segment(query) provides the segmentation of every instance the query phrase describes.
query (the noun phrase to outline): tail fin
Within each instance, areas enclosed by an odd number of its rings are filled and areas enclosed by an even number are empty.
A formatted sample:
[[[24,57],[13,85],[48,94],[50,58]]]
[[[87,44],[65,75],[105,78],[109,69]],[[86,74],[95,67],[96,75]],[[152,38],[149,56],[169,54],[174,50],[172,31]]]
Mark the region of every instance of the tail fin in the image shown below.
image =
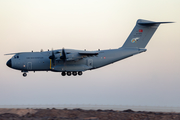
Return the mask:
[[[132,47],[141,48],[145,48],[151,38],[160,24],[165,23],[173,23],[171,22],[156,22],[145,20],[140,19],[138,20],[137,21],[136,26],[134,28],[131,33],[122,47]]]

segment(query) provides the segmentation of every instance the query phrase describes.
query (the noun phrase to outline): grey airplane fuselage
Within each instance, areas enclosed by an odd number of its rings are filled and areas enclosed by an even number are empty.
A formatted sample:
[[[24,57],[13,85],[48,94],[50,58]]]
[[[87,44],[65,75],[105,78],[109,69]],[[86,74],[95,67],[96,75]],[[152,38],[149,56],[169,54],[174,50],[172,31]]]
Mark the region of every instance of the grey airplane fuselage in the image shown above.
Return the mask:
[[[82,56],[82,58],[81,59],[73,61],[68,61],[64,62],[63,60],[59,60],[55,61],[55,65],[52,64],[50,59],[49,58],[50,54],[51,56],[51,51],[39,52],[30,52],[18,53],[14,55],[11,59],[11,68],[15,69],[20,70],[23,72],[32,71],[52,71],[56,72],[71,71],[69,72],[76,71],[82,71],[89,70],[101,67],[112,63],[139,53],[146,51],[146,49],[130,48],[131,49],[121,48],[120,49],[104,50],[99,50],[98,53],[100,54],[96,55],[92,55],[86,56],[88,55]],[[71,54],[74,52],[78,53],[78,52],[82,50],[78,50],[66,49],[66,53],[67,52]],[[60,50],[55,50],[54,52],[58,51],[62,51]]]

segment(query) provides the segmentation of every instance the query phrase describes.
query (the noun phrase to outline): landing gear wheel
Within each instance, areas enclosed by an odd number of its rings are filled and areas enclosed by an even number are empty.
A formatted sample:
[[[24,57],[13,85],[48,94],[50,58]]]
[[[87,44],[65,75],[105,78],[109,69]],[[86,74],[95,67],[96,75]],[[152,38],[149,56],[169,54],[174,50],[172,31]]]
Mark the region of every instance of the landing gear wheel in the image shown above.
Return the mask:
[[[69,76],[71,76],[71,72],[68,71],[67,74]]]
[[[77,74],[78,73],[74,71],[73,73],[72,71],[73,76],[76,76]]]
[[[62,72],[61,75],[64,76],[66,75],[66,72]]]
[[[78,75],[82,75],[82,71],[80,71],[79,70]]]
[[[23,73],[23,77],[26,77],[27,75],[27,73]]]

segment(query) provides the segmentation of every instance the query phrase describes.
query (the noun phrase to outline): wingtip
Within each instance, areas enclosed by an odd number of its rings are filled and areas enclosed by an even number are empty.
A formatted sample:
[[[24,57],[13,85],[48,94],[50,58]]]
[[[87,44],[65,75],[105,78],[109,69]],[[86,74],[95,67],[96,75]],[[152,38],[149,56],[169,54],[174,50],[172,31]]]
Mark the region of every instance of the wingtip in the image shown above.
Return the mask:
[[[13,55],[17,53],[9,53],[7,54],[3,54],[6,55]]]

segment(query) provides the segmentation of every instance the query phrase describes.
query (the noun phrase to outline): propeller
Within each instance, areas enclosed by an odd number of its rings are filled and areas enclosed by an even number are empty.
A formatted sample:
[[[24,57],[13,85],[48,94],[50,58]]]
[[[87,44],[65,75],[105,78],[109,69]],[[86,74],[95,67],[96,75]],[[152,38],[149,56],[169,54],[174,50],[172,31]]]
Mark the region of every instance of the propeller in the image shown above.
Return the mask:
[[[48,57],[50,58],[48,59],[51,59],[54,67],[55,63],[55,57],[53,49],[52,50],[52,55]]]
[[[64,48],[62,50],[62,56],[59,58],[62,59],[65,63],[66,59],[66,54]]]

